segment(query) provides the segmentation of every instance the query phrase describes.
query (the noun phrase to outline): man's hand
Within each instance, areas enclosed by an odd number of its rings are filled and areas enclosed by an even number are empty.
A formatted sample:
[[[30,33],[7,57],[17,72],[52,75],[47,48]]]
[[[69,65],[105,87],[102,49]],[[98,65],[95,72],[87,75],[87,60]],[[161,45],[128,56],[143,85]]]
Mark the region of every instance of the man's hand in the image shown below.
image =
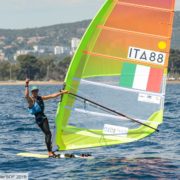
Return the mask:
[[[70,91],[64,90],[59,91],[63,94],[68,94],[69,92]]]
[[[26,78],[26,82],[25,80],[26,85],[28,85],[30,81],[30,79]]]

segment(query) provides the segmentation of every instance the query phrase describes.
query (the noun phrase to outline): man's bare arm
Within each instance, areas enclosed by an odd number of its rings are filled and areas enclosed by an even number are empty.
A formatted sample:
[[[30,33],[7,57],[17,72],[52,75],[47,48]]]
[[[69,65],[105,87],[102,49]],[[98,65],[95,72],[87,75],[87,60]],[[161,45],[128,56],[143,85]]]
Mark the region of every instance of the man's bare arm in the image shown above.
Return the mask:
[[[67,94],[69,92],[65,90],[63,90],[57,93],[51,94],[52,95],[42,96],[43,101],[44,100],[47,100],[55,98],[63,94]]]
[[[25,91],[25,97],[29,105],[29,107],[32,107],[34,103],[33,100],[29,95],[29,81],[31,80],[27,79],[26,78]]]

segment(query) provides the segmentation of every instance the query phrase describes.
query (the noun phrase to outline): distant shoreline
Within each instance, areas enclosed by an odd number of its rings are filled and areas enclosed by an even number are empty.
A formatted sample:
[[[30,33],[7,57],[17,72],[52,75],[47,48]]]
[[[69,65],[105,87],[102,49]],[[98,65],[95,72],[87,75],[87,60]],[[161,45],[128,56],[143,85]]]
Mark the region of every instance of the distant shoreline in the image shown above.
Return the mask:
[[[61,85],[64,83],[61,81],[30,81],[30,85]],[[0,81],[0,86],[17,85],[25,85],[25,81]]]
[[[167,84],[180,84],[180,80],[167,80]]]
[[[63,81],[30,81],[30,85],[62,85],[63,83]],[[0,81],[0,86],[6,86],[10,85],[8,86],[15,85],[25,85],[25,81]],[[180,84],[180,79],[179,81],[177,80],[169,80],[168,79],[167,84]]]

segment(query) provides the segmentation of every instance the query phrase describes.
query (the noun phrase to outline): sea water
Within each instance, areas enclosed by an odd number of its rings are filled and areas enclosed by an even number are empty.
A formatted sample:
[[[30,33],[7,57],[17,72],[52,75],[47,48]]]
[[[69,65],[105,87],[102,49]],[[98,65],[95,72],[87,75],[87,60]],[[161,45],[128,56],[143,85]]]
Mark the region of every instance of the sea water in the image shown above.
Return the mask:
[[[167,86],[167,91],[165,105],[164,123],[159,128],[160,132],[152,135],[140,141],[132,143],[115,146],[82,150],[77,151],[80,153],[89,152],[96,158],[90,159],[45,159],[25,158],[16,156],[17,153],[24,152],[29,152],[46,153],[46,148],[43,134],[35,123],[34,117],[28,114],[26,102],[24,98],[24,86],[0,86],[0,173],[28,173],[30,179],[49,179],[101,179],[105,180],[116,179],[173,179],[171,180],[180,179],[180,84],[173,84]],[[46,108],[45,112],[49,119],[51,130],[54,126],[54,120],[56,112],[56,108],[58,103],[58,98],[46,102]],[[41,95],[51,94],[57,91],[61,88],[56,85],[39,86]]]

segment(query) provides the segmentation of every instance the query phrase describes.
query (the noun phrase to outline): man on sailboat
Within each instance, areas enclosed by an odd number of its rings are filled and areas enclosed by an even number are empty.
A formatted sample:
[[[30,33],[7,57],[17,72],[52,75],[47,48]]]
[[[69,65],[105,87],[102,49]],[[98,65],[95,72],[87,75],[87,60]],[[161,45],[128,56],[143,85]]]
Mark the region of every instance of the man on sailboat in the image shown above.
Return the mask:
[[[29,107],[28,109],[31,114],[35,115],[35,118],[36,122],[45,135],[45,141],[47,148],[49,157],[54,157],[55,155],[53,151],[52,153],[52,147],[51,136],[52,138],[51,132],[49,126],[49,124],[48,119],[44,113],[45,106],[44,105],[44,100],[47,100],[55,98],[60,96],[60,95],[68,93],[68,91],[62,90],[59,92],[54,94],[43,96],[39,96],[39,90],[37,86],[33,86],[31,89],[32,96],[29,95],[29,79],[26,79],[25,86],[25,97],[28,103]]]

